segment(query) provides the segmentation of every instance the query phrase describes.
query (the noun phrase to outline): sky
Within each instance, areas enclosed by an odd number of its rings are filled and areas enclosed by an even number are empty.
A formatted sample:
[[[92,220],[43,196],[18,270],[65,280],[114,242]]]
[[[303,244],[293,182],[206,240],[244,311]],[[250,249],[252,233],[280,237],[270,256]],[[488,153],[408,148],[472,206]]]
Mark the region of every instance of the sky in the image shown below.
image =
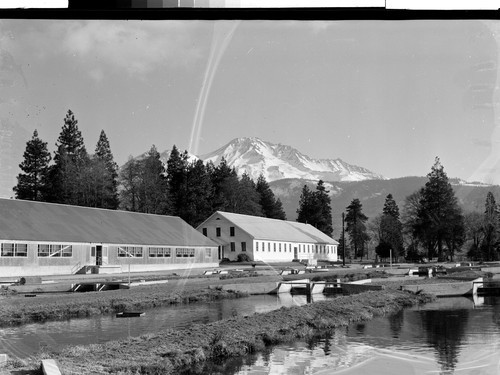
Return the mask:
[[[426,176],[438,155],[448,175],[470,181],[500,184],[500,135],[498,65],[498,42],[500,38],[500,22],[491,20],[409,20],[277,21],[245,20],[213,21],[191,20],[40,20],[2,19],[0,26],[0,196],[11,196],[26,143],[35,129],[53,153],[67,110],[73,110],[89,153],[94,152],[101,129],[107,134],[115,160],[120,165],[155,146],[161,152],[176,146],[197,155],[209,153],[238,137],[258,137],[266,141],[292,146],[310,157],[321,159],[341,159],[389,177]]]

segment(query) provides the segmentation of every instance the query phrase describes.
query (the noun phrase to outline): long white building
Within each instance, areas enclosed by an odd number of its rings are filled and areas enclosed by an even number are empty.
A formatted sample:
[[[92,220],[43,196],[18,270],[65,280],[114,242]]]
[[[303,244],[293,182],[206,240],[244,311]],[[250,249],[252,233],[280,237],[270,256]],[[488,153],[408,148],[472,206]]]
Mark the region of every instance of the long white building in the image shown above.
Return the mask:
[[[0,277],[67,274],[90,272],[96,273],[133,272],[214,267],[218,266],[217,244],[202,235],[179,217],[148,214],[9,199],[0,199]]]
[[[218,259],[228,258],[230,260],[236,260],[239,254],[247,254],[251,260],[269,262],[287,262],[295,259],[302,260],[323,260],[338,261],[337,249],[339,243],[309,224],[238,214],[217,211],[197,227],[198,231],[218,244]]]

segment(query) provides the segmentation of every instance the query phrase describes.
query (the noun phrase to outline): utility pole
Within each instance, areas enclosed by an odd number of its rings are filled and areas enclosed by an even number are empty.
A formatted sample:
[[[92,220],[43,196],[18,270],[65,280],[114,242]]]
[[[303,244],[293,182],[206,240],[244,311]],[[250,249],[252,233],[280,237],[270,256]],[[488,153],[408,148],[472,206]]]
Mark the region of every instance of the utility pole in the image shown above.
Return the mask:
[[[345,214],[346,213],[342,212],[342,241],[343,259],[343,266],[345,266],[345,233],[344,226]]]

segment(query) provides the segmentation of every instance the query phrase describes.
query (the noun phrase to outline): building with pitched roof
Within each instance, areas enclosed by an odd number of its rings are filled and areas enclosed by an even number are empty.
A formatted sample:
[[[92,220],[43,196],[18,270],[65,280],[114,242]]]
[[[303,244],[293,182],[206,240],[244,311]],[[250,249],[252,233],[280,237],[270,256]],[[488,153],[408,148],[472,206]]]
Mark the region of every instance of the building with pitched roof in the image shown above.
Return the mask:
[[[218,267],[217,244],[201,234],[179,217],[148,214],[20,200],[0,199],[0,276],[22,276],[67,274],[89,272],[99,273],[148,271],[210,267]]]
[[[197,227],[198,231],[218,244],[218,259],[226,258],[230,260],[236,260],[239,254],[247,254],[251,260],[269,262],[282,262],[296,260],[319,260],[338,261],[337,250],[339,243],[309,224],[217,211]]]

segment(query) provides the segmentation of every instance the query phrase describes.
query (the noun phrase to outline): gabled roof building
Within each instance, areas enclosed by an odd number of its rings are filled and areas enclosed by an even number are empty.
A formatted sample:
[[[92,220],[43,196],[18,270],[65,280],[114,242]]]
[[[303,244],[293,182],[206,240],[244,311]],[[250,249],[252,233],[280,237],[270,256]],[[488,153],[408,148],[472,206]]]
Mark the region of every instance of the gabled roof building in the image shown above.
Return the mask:
[[[158,215],[29,201],[6,199],[0,199],[0,276],[21,276],[67,274],[89,272],[101,273],[126,272],[150,271],[199,267],[218,267],[217,244],[198,232],[179,217]]]
[[[338,261],[337,248],[339,243],[311,225],[302,223],[217,211],[204,222],[197,227],[198,231],[218,244],[218,253],[219,259],[237,260],[239,254],[246,254],[251,260],[269,262],[282,262],[296,260],[319,260]]]

